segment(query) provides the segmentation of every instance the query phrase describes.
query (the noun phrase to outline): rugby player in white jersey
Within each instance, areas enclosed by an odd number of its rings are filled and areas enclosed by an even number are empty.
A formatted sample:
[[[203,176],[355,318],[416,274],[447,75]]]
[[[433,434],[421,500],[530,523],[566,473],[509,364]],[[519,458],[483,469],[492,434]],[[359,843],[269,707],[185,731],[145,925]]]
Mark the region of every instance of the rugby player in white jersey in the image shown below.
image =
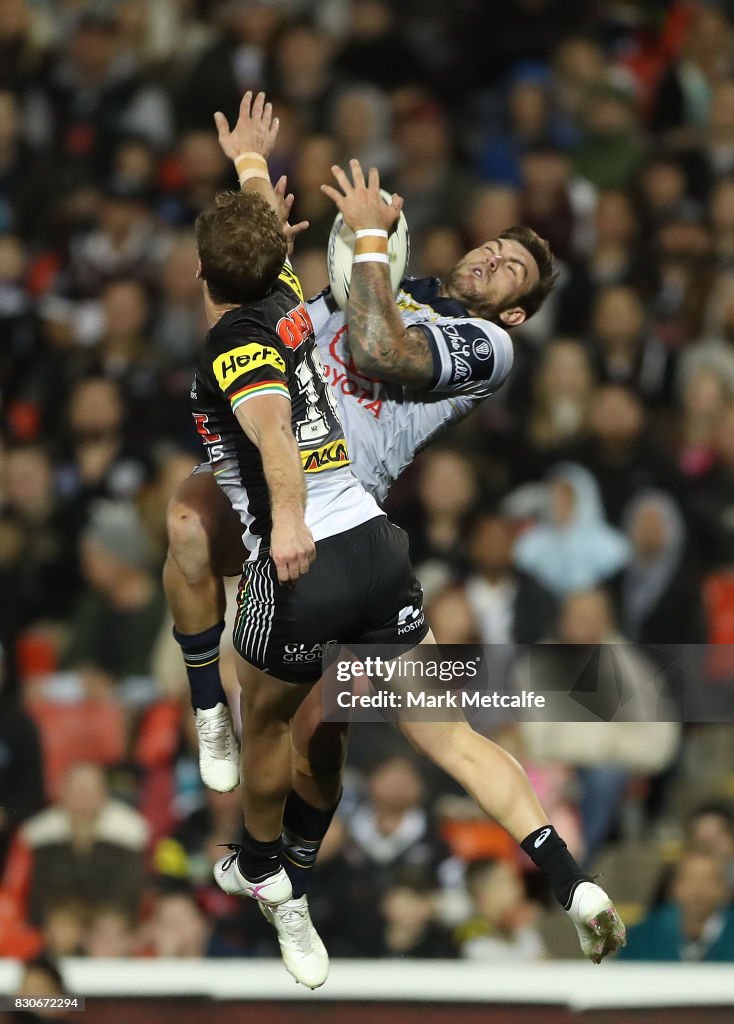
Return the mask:
[[[309,748],[301,751],[294,789],[290,763],[291,723],[318,676],[319,660],[298,657],[333,642],[400,642],[399,615],[410,604],[418,627],[407,646],[432,638],[425,625],[420,592],[399,535],[352,476],[335,406],[319,372],[309,313],[301,304],[298,282],[286,264],[277,282],[260,279],[261,293],[222,289],[222,280],[238,281],[237,255],[220,233],[237,204],[224,199],[225,218],[209,211],[196,226],[210,329],[194,388],[194,414],[218,481],[239,513],[247,554],[234,633],[244,710],[242,772],[245,842],[214,868],[224,891],[255,897],[277,930],[286,967],[303,983],[315,988],[325,980],[329,960],[308,916],[304,882],[337,803],[341,757],[303,715]],[[391,292],[386,264],[387,232],[400,214],[399,198],[388,207],[381,198],[376,170],[365,184],[359,164],[352,162],[352,180],[335,167],[340,193],[326,186],[349,226],[367,236],[353,270],[348,316],[354,372],[416,387],[465,389],[478,363],[486,366],[474,401],[499,384],[509,369],[512,354],[504,329],[488,319],[493,307],[499,324],[520,324],[552,284],[550,253],[533,233],[510,232],[464,258],[440,293],[401,299],[416,319],[407,327]],[[572,917],[586,955],[597,962],[623,942],[624,929],[605,892],[585,877],[552,827],[519,765],[501,749],[472,731],[464,720],[440,723],[400,723],[407,738],[462,784],[517,840],[548,878],[553,892]],[[165,584],[191,681],[200,739],[224,766],[237,746],[229,726],[221,743],[224,701],[204,703],[200,671],[216,663],[222,610],[219,572],[228,567],[216,551],[230,537],[206,474],[200,474],[174,500],[169,518],[171,546]],[[256,190],[276,206],[265,165],[275,134],[269,105],[247,95],[234,132],[216,115],[223,149],[236,161],[244,191]],[[271,437],[283,437],[288,424],[307,480],[305,489],[285,444],[275,451]],[[440,418],[421,440],[461,413],[449,398]],[[251,252],[241,252],[242,267],[262,264],[261,254],[250,239]],[[389,388],[371,380],[376,402],[389,401]],[[234,788],[236,778],[221,771],[215,788]],[[447,311],[451,322],[442,324],[441,300],[462,304]],[[374,415],[375,406],[353,401],[359,415]],[[198,631],[204,614],[215,615]],[[346,350],[338,358],[351,369]],[[273,233],[263,227],[263,246]],[[355,579],[355,558],[364,567]]]

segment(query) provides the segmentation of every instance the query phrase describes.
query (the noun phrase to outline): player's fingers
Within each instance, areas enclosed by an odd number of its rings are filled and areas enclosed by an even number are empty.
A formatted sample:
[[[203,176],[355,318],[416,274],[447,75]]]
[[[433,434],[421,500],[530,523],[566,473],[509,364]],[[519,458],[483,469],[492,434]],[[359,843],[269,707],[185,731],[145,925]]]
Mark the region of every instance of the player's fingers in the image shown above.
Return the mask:
[[[281,584],[285,584],[290,581],[290,577],[287,564],[282,558],[274,557],[273,561],[276,567],[278,582]]]
[[[249,89],[244,95],[240,103],[239,114],[241,118],[249,120],[252,102],[252,93]]]
[[[379,191],[380,185],[379,172],[377,168],[371,167],[369,171],[368,180],[368,186],[371,191]]]
[[[262,121],[264,126],[269,130],[271,126],[273,118],[273,110],[272,103],[266,102],[263,108]]]
[[[345,194],[349,194],[353,189],[353,187],[349,180],[347,175],[343,169],[338,165],[333,165],[331,168],[332,173],[337,182]]]
[[[396,211],[398,212],[402,211],[404,204],[404,198],[398,194],[393,194],[391,204]]]
[[[220,138],[225,134],[229,132],[229,127],[228,120],[222,112],[218,111],[214,113],[214,120],[217,131]]]
[[[258,92],[252,105],[251,115],[254,121],[262,121],[263,117],[263,112],[265,104],[265,92]]]
[[[299,576],[305,575],[309,570],[311,563],[311,561],[305,552],[299,557],[298,564],[298,570]]]
[[[287,199],[285,194],[287,185],[287,179],[285,175],[281,175],[274,187],[275,192],[287,205]]]
[[[269,141],[271,145],[275,143],[279,130],[279,117],[274,117],[269,128],[268,135]]]
[[[360,164],[357,159],[350,159],[350,168],[351,170],[353,183],[356,188],[365,188],[365,181],[363,172]]]
[[[307,220],[306,221],[298,222],[297,224],[290,226],[290,232],[292,236],[294,236],[302,233],[308,229],[311,223]]]
[[[345,196],[334,188],[324,184],[319,187],[323,193],[336,204],[337,208],[341,210]]]
[[[294,203],[295,198],[293,193],[289,193],[283,197],[283,201],[284,207],[287,213],[290,213]]]

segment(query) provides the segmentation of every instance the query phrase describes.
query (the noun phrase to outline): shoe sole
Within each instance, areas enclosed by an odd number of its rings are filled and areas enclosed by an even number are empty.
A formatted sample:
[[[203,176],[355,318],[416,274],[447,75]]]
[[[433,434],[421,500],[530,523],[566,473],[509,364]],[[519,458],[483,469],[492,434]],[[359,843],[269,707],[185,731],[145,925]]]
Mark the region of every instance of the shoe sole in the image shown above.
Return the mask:
[[[619,917],[613,907],[600,912],[589,920],[589,926],[593,929],[597,936],[602,942],[601,950],[597,953],[592,954],[590,958],[593,963],[597,964],[601,962],[603,958],[625,945],[625,930]]]

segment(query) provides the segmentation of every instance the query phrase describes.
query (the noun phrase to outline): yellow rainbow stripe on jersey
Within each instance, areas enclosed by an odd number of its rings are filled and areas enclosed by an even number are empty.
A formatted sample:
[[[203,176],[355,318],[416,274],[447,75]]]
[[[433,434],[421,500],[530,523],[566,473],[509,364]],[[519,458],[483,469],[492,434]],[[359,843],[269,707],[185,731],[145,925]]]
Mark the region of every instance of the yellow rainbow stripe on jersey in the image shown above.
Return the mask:
[[[287,385],[281,381],[271,380],[247,386],[238,390],[230,396],[230,400],[232,411],[235,412],[240,405],[251,398],[269,394],[279,394],[283,395],[290,400],[290,395]]]

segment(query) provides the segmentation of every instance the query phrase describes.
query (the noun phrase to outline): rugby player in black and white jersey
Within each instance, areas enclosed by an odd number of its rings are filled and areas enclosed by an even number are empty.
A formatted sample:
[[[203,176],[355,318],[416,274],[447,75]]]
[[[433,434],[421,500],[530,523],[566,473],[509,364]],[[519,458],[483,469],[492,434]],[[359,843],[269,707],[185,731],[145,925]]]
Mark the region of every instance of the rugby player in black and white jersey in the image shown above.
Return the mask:
[[[329,959],[309,919],[303,883],[339,800],[336,790],[320,803],[309,798],[330,771],[336,780],[342,762],[324,766],[318,742],[311,742],[297,765],[304,791],[291,787],[291,723],[318,674],[320,661],[297,656],[334,642],[400,642],[400,614],[411,607],[417,627],[406,646],[432,639],[423,619],[420,588],[411,571],[403,535],[388,523],[352,475],[334,401],[324,383],[298,283],[287,264],[273,280],[261,272],[259,292],[251,287],[253,268],[272,265],[272,233],[256,204],[241,209],[258,220],[258,240],[241,231],[236,239],[223,238],[239,205],[230,197],[218,203],[228,216],[202,214],[197,232],[210,330],[194,386],[194,413],[218,480],[239,513],[247,557],[234,633],[243,698],[242,786],[246,828],[244,845],[215,866],[215,876],[225,891],[254,897],[277,929],[285,964],[296,978],[313,988],[324,982]],[[385,258],[387,232],[400,213],[398,196],[389,207],[381,200],[376,170],[364,181],[359,164],[352,162],[352,180],[335,167],[340,192],[326,187],[352,229],[368,234],[364,261],[355,261],[348,313],[351,352],[360,373],[379,374],[401,386],[466,388],[466,370],[472,357],[487,366],[481,384],[497,386],[495,365],[510,366],[503,329],[487,319],[491,301],[502,305],[495,318],[509,326],[520,323],[549,286],[551,263],[546,244],[527,232],[522,244],[513,232],[466,256],[452,276],[449,294],[434,294],[424,303],[427,319],[407,328],[391,293]],[[597,962],[620,945],[625,931],[605,892],[585,877],[552,827],[519,765],[501,749],[472,731],[464,720],[440,723],[400,723],[408,739],[460,782],[489,814],[504,825],[548,877],[554,893],[573,919],[585,954]],[[214,722],[224,709],[211,704],[212,677],[222,625],[214,618],[200,630],[185,624],[206,613],[219,615],[217,572],[228,567],[215,553],[230,536],[210,495],[212,479],[200,473],[172,504],[166,584],[190,678],[197,721]],[[236,162],[245,191],[258,190],[275,206],[276,199],[264,167],[274,136],[269,105],[247,95],[233,133],[217,114],[222,147]],[[462,302],[463,318],[453,309],[452,332],[440,329],[439,299]],[[230,736],[213,759],[226,763],[236,743]],[[377,401],[389,401],[386,387],[374,380]],[[251,283],[238,292],[239,272]],[[461,414],[446,408],[443,422]]]

